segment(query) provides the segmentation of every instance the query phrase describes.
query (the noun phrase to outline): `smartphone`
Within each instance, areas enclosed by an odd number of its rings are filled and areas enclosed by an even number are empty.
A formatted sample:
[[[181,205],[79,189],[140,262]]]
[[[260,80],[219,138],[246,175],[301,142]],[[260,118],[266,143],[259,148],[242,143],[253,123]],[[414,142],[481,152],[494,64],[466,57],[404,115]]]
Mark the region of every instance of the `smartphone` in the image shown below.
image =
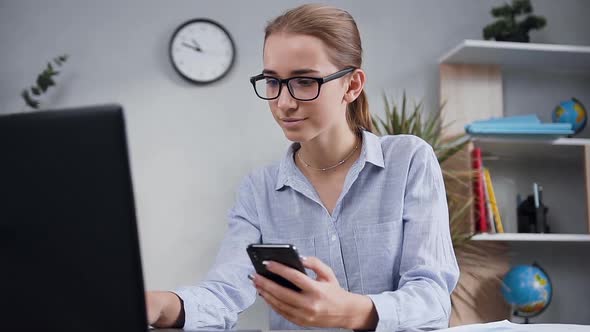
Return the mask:
[[[295,246],[290,244],[250,244],[247,248],[247,252],[254,266],[257,273],[273,281],[282,286],[299,292],[301,289],[288,280],[278,275],[267,270],[265,265],[262,264],[263,261],[274,261],[295,269],[305,274],[306,274],[305,269]]]

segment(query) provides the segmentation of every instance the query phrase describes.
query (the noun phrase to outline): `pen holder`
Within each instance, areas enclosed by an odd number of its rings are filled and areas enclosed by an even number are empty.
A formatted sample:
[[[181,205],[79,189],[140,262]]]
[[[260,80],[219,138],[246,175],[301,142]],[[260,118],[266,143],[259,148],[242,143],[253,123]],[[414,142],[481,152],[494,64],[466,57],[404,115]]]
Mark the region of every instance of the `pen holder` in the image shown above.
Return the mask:
[[[548,208],[544,205],[540,203],[539,207],[535,207],[535,200],[533,195],[529,195],[526,199],[519,204],[517,209],[518,229],[518,233],[549,233],[549,226],[546,219]]]

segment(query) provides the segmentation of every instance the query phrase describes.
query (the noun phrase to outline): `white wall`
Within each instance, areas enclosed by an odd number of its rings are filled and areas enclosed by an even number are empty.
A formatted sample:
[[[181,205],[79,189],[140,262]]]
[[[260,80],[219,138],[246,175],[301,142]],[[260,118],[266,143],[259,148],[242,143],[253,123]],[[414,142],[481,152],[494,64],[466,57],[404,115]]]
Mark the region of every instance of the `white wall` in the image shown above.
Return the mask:
[[[234,191],[239,180],[251,169],[281,158],[288,143],[270,116],[266,104],[254,96],[247,78],[261,70],[261,51],[264,25],[270,18],[304,1],[155,1],[0,0],[0,113],[20,111],[23,104],[19,96],[20,91],[31,83],[48,59],[67,52],[71,57],[58,81],[59,85],[45,99],[46,108],[112,102],[122,103],[126,111],[146,286],[150,289],[165,289],[200,280],[210,266],[226,226],[225,214],[232,204]],[[384,1],[327,1],[350,11],[357,21],[362,34],[365,53],[364,67],[368,75],[367,91],[375,113],[382,113],[381,93],[384,89],[398,96],[404,88],[414,97],[424,97],[429,108],[437,104],[438,86],[437,58],[464,38],[481,39],[481,28],[492,20],[488,10],[503,1],[450,0],[446,1],[422,0]],[[186,83],[173,70],[168,59],[167,46],[172,32],[181,22],[196,17],[209,17],[223,24],[231,32],[237,47],[237,61],[231,73],[223,80],[210,86],[198,87]],[[587,22],[590,12],[590,2],[580,0],[556,1],[533,1],[536,12],[547,17],[549,24],[543,31],[531,33],[532,41],[590,45]],[[241,327],[267,327],[267,321],[263,306],[259,303],[242,318]]]

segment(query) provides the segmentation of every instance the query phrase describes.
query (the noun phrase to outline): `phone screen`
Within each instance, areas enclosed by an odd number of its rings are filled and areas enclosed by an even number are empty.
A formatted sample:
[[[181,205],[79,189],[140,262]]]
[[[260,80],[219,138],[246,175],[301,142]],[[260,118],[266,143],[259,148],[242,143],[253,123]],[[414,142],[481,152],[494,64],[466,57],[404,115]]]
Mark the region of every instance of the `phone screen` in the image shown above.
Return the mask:
[[[305,274],[306,274],[305,269],[299,257],[296,247],[290,244],[250,244],[247,249],[248,254],[254,266],[257,273],[275,282],[284,287],[297,291],[301,291],[301,289],[288,280],[278,275],[267,270],[265,265],[262,264],[263,261],[274,261],[295,269]]]

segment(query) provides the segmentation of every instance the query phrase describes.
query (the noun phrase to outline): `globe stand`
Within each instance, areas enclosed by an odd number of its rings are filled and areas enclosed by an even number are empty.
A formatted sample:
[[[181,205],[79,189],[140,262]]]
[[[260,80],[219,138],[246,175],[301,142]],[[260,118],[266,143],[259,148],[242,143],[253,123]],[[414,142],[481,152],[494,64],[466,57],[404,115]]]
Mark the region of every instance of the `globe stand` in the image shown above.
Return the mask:
[[[537,316],[538,315],[530,316],[524,316],[520,315],[518,311],[516,310],[513,311],[513,316],[515,317],[524,318],[524,323],[522,324],[530,324],[529,318]]]

